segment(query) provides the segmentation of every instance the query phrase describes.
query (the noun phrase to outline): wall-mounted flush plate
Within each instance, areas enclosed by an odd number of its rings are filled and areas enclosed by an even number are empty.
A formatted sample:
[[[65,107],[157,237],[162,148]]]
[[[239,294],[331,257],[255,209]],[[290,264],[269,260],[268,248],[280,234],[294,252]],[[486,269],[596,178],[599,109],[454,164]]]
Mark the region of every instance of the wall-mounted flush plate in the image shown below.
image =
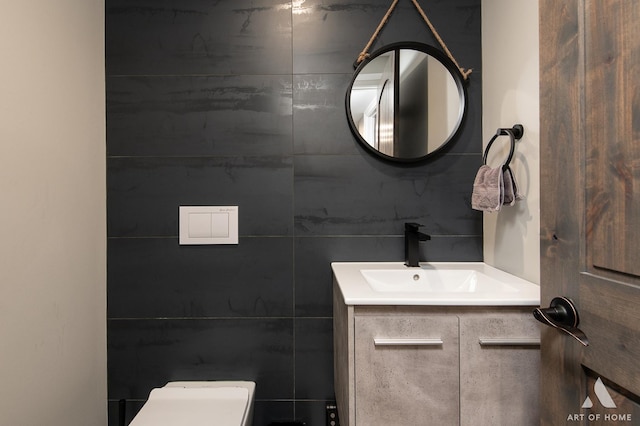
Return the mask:
[[[180,206],[179,211],[179,245],[227,244],[238,244],[238,206]]]

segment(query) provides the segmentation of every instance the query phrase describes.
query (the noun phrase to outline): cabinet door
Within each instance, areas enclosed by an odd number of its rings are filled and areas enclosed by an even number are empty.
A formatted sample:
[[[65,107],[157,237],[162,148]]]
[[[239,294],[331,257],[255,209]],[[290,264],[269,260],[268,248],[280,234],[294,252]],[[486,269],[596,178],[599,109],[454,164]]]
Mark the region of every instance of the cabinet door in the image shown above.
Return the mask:
[[[403,316],[395,315],[391,316],[355,316],[355,384],[356,426],[410,426],[436,424],[449,425],[458,424],[459,412],[459,360],[458,319],[456,315],[442,316]]]
[[[516,312],[505,309],[504,313],[488,314],[464,314],[460,316],[460,377],[461,399],[460,426],[539,425],[539,384],[540,352],[539,347],[540,335],[539,328],[530,311]]]

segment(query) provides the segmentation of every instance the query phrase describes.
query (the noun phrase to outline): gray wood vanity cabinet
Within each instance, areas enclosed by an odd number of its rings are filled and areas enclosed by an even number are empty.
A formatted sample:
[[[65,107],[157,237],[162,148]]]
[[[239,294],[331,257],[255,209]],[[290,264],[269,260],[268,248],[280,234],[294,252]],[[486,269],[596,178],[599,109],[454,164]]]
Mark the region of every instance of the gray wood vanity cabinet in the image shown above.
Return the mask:
[[[338,287],[334,284],[334,338],[335,388],[341,426],[491,425],[538,425],[539,357],[539,328],[531,314],[531,307],[445,306],[374,306],[346,305]]]

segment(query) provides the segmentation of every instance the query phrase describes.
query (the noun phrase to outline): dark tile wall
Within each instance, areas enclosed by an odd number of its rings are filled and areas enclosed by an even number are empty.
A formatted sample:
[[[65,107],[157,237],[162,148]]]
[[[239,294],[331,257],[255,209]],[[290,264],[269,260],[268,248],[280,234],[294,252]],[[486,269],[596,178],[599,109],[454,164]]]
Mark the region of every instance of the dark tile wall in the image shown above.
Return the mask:
[[[153,388],[172,380],[255,380],[257,384],[255,426],[295,419],[314,426],[325,425],[324,404],[333,399],[331,261],[400,261],[403,257],[403,222],[420,221],[434,238],[422,246],[422,259],[471,261],[482,260],[482,215],[470,209],[471,184],[481,160],[481,61],[480,0],[432,0],[420,2],[463,68],[474,68],[468,88],[470,106],[459,139],[442,155],[421,164],[395,165],[373,157],[358,146],[348,129],[343,100],[353,72],[353,63],[392,1],[386,0],[300,0],[106,0],[108,171],[108,364],[110,425],[118,425],[120,399],[127,400],[126,419],[130,420]],[[177,225],[179,205],[239,205],[240,241],[238,246],[178,246]],[[406,40],[438,45],[409,0],[403,0],[373,47]]]

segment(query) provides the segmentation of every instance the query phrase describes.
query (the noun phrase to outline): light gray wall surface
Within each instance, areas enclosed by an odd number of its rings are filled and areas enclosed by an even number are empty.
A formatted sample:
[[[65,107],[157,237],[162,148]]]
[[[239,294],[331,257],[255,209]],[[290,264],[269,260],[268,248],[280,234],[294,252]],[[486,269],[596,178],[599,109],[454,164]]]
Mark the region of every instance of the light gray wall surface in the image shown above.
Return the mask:
[[[106,424],[106,236],[104,46],[104,2],[100,0],[24,1],[1,1],[0,26],[0,200],[0,421],[0,425],[41,426],[96,426]]]
[[[512,206],[507,206],[497,213],[484,213],[483,227],[484,231],[484,261],[489,264],[535,283],[540,283],[540,258],[539,237],[540,233],[539,140],[539,83],[538,0],[482,0],[483,89],[483,139],[485,147],[498,128],[512,126],[518,122],[525,127],[524,137],[517,143],[511,166],[521,193],[525,198]],[[488,164],[493,168],[508,156],[508,138],[501,137],[494,142],[489,153]]]

